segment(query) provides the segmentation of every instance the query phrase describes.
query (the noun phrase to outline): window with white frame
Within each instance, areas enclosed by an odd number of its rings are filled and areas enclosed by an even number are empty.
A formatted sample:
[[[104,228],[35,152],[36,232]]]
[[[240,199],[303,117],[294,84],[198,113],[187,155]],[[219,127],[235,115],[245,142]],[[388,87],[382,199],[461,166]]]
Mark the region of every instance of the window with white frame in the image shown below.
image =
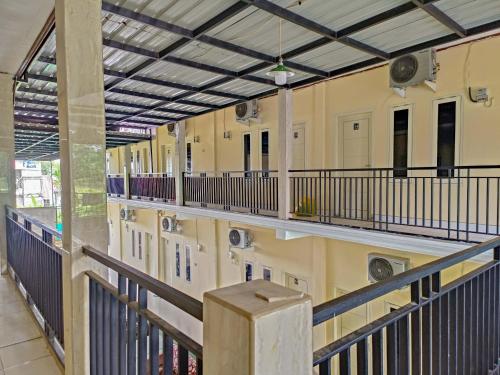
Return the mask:
[[[410,142],[410,109],[406,107],[401,108],[394,108],[392,112],[392,129],[393,133],[392,146],[392,154],[394,173],[394,177],[407,177],[407,169],[409,165],[409,160],[410,152],[409,154]]]
[[[459,164],[460,157],[461,113],[461,102],[459,97],[443,99],[434,102],[434,159],[437,167],[439,168],[437,172],[438,177],[454,177],[454,167]]]

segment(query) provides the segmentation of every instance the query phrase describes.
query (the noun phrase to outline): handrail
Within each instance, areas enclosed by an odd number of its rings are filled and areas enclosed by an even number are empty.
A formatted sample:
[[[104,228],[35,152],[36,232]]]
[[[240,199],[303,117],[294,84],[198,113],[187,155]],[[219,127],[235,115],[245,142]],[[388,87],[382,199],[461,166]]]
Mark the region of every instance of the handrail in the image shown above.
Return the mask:
[[[145,309],[141,309],[137,303],[133,301],[130,301],[128,295],[120,295],[117,287],[113,285],[93,271],[87,271],[86,275],[98,283],[118,300],[126,305],[131,309],[133,309],[136,313],[145,317],[153,324],[161,329],[178,342],[182,342],[184,346],[198,358],[203,359],[203,349],[201,345],[166,321],[161,317],[149,310]]]
[[[318,305],[313,308],[313,324],[318,325],[337,316],[375,299],[391,292],[402,288],[418,280],[436,273],[442,270],[472,258],[485,252],[493,250],[500,252],[500,236],[490,240],[461,251],[412,269],[383,281],[364,287],[353,292]]]
[[[220,171],[200,171],[184,172],[185,175],[198,174],[217,174],[236,173],[243,173],[241,174],[248,173],[278,173],[278,170],[226,170],[222,170]]]
[[[29,221],[32,224],[38,227],[44,231],[53,235],[54,236],[59,237],[63,236],[61,235],[63,234],[54,227],[52,227],[47,224],[43,223],[39,220],[16,209],[10,206],[6,206],[6,210],[8,217],[12,217],[11,214],[13,213],[17,215],[17,216]]]
[[[95,249],[87,245],[83,247],[83,253],[131,280],[168,302],[201,321],[203,321],[203,303],[152,277],[110,256]]]
[[[319,172],[357,172],[390,171],[408,171],[431,170],[444,170],[442,171],[451,170],[456,170],[479,169],[500,169],[500,165],[466,165],[462,166],[441,166],[419,167],[408,167],[404,168],[400,167],[389,168],[391,167],[373,168],[369,168],[331,169],[290,169],[289,172],[292,173]]]
[[[157,173],[132,173],[131,172],[130,177],[135,178],[140,178],[142,177],[146,178],[151,177],[149,178],[156,177],[174,177],[173,173],[169,172],[161,172]]]

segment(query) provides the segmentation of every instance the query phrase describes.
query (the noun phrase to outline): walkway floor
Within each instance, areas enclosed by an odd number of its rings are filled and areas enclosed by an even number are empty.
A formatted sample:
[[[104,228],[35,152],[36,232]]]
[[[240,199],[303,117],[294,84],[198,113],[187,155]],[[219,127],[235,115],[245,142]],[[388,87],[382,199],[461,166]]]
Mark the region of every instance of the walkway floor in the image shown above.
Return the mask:
[[[56,375],[63,374],[57,363],[57,359],[53,357],[47,343],[34,319],[25,304],[13,281],[8,276],[0,276],[0,375]]]

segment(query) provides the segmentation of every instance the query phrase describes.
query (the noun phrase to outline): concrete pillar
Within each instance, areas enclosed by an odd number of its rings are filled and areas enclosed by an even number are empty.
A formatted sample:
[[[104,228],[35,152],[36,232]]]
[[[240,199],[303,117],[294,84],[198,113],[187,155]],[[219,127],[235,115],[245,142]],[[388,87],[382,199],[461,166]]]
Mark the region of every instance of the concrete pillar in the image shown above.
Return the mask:
[[[13,86],[14,84],[13,77],[7,74],[0,73],[0,267],[2,275],[7,271],[7,243],[5,233],[6,233],[5,212],[5,206],[8,205],[14,207],[16,203],[15,190],[15,174],[14,119]]]
[[[263,280],[253,281],[205,293],[204,298],[204,328],[203,343],[204,373],[222,375],[309,375],[313,373],[312,363],[313,359],[312,336],[312,302],[309,296]]]
[[[279,139],[278,144],[278,186],[279,198],[278,203],[279,207],[278,216],[281,219],[288,219],[290,212],[290,192],[289,173],[292,163],[292,147],[293,123],[292,90],[280,89],[278,92],[278,135]]]
[[[132,171],[131,170],[131,162],[132,158],[131,147],[130,145],[126,145],[124,146],[123,147],[123,172],[122,170],[124,177],[124,198],[126,199],[130,199],[130,175]]]
[[[181,206],[184,204],[183,176],[186,169],[186,125],[185,121],[181,121],[177,123],[177,130],[175,150],[174,167],[175,186],[176,192],[176,205]]]
[[[63,293],[65,336],[65,374],[89,374],[87,296],[88,288],[84,274],[85,270],[97,268],[96,264],[82,255],[81,246],[87,244],[99,250],[107,251],[107,215],[106,198],[104,86],[103,81],[101,13],[101,1],[91,0],[55,0],[59,127],[62,185],[63,244]]]

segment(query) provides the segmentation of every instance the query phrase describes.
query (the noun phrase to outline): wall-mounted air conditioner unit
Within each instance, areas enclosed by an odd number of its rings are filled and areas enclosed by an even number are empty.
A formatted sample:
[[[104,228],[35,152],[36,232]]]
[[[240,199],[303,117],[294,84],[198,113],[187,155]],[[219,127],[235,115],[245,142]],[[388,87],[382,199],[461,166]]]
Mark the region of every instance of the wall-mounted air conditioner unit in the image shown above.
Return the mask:
[[[162,224],[162,230],[165,232],[176,232],[177,230],[177,221],[175,217],[163,217],[161,222]]]
[[[383,281],[406,271],[410,268],[410,263],[409,259],[382,255],[373,253],[368,255],[368,277],[369,281],[373,283]]]
[[[430,83],[435,81],[438,67],[435,50],[431,49],[421,51],[401,56],[391,61],[390,66],[390,88],[403,89],[407,87],[414,86],[423,83]]]
[[[252,244],[252,238],[250,234],[247,230],[238,228],[230,228],[228,233],[229,237],[229,242],[232,248],[233,247],[234,247],[242,249],[247,249],[251,248]]]
[[[177,135],[177,124],[175,123],[169,123],[167,126],[167,130],[169,135],[173,137],[176,137]]]
[[[248,125],[251,123],[249,121],[260,122],[258,106],[257,100],[253,100],[245,102],[236,105],[235,107],[236,121],[243,124]]]
[[[120,219],[124,221],[128,221],[131,222],[135,221],[135,212],[133,209],[125,208],[121,208],[120,213]]]

